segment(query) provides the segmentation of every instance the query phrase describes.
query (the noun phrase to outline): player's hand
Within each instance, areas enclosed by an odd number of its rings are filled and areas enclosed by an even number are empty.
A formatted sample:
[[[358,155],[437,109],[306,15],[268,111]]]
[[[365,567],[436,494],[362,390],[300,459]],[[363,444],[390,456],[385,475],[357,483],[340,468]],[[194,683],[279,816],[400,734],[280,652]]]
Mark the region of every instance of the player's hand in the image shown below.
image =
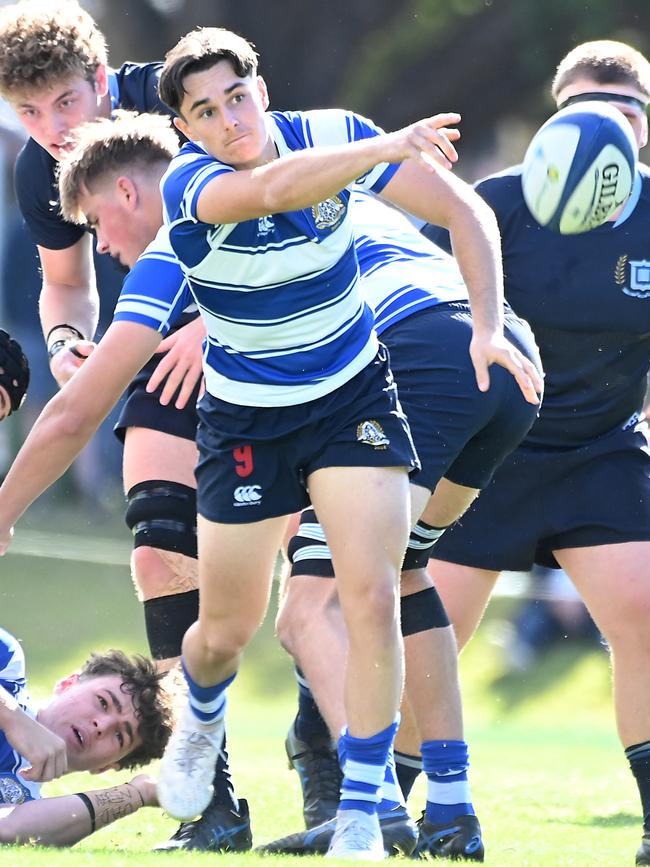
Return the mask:
[[[3,731],[11,746],[30,763],[31,767],[20,770],[20,774],[24,779],[34,782],[47,782],[66,774],[68,768],[67,753],[65,741],[22,711],[17,709],[9,715],[11,719],[3,724]]]
[[[139,774],[129,781],[129,785],[134,786],[138,791],[142,797],[144,806],[155,807],[159,806],[156,787],[156,779],[147,774]]]
[[[543,378],[533,363],[500,333],[496,333],[486,337],[474,334],[470,346],[470,354],[474,366],[478,388],[485,393],[490,387],[489,367],[493,364],[497,364],[507,369],[515,378],[526,400],[530,403],[536,405],[540,403],[543,390]]]
[[[3,556],[7,551],[14,535],[14,530],[12,526],[7,529],[0,529],[0,556]]]
[[[96,344],[91,341],[70,339],[72,340],[67,341],[65,347],[55,354],[50,361],[50,368],[53,376],[60,387],[64,385],[74,374],[81,366],[90,354],[94,351]]]
[[[165,353],[147,383],[146,389],[150,394],[164,382],[164,386],[159,400],[162,405],[168,405],[177,394],[174,404],[177,409],[183,409],[187,404],[197,383],[202,375],[202,344],[206,334],[205,327],[200,316],[162,340],[156,353]]]
[[[457,161],[458,155],[453,143],[460,138],[460,131],[453,126],[461,121],[461,116],[456,113],[442,113],[419,121],[405,128],[382,137],[382,141],[386,149],[385,161],[394,163],[408,159],[412,159],[429,172],[433,170],[432,166],[436,164],[448,169]]]

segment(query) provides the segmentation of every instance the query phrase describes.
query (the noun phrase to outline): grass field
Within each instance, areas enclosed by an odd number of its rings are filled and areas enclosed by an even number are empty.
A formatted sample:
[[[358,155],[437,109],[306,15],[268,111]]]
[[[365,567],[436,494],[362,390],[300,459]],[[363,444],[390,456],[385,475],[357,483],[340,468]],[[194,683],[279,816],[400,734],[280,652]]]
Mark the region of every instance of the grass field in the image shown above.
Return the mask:
[[[609,670],[604,652],[581,653],[571,648],[557,648],[531,674],[501,678],[498,649],[488,640],[494,617],[503,615],[507,602],[498,601],[461,660],[468,736],[471,750],[473,795],[486,837],[487,864],[503,867],[527,865],[619,867],[633,862],[640,835],[638,797],[615,734],[609,695]],[[56,678],[77,666],[89,649],[119,646],[132,651],[145,651],[139,609],[124,565],[110,565],[125,558],[129,546],[123,535],[121,541],[91,544],[99,562],[86,563],[13,553],[3,560],[0,587],[0,622],[20,637],[26,650],[32,693],[42,698]],[[291,665],[274,641],[269,620],[248,653],[242,673],[232,689],[228,725],[233,770],[239,794],[249,798],[255,842],[259,844],[302,827],[297,776],[287,770],[282,743],[295,706]],[[206,863],[216,855],[150,854],[150,847],[173,832],[176,824],[151,808],[103,830],[69,851],[5,847],[0,852],[0,866],[45,867],[64,864],[121,867],[159,863],[161,858],[181,864]],[[128,779],[128,775],[109,773],[97,778],[76,774],[47,787],[46,793],[74,792]],[[28,523],[21,525],[14,550],[47,550],[47,539],[32,534]],[[417,816],[423,807],[424,785],[420,779],[409,803]],[[260,855],[222,856],[229,865],[258,863]],[[99,533],[89,525],[79,528],[82,540]],[[265,857],[263,862],[270,865],[280,859]]]

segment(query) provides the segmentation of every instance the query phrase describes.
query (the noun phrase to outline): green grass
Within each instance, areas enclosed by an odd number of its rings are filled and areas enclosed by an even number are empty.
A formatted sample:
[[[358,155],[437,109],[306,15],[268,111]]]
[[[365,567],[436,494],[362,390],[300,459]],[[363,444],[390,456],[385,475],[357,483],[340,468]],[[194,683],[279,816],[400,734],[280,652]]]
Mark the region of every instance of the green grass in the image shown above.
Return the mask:
[[[517,677],[501,677],[499,650],[489,641],[490,619],[461,658],[467,727],[472,759],[471,776],[474,798],[486,836],[487,864],[502,867],[592,865],[611,867],[632,864],[640,833],[638,797],[615,734],[609,691],[609,670],[604,652],[583,653],[560,647],[531,672]],[[43,697],[55,679],[77,666],[89,649],[121,646],[130,651],[145,651],[139,608],[125,567],[82,563],[11,554],[3,561],[0,588],[0,622],[21,638],[26,649],[33,694]],[[250,800],[255,843],[261,843],[302,827],[298,779],[285,766],[283,740],[294,709],[294,689],[290,663],[274,641],[269,620],[248,652],[240,677],[232,689],[228,720],[231,758],[238,791]],[[172,833],[176,824],[150,808],[101,831],[69,851],[6,847],[0,851],[0,866],[47,867],[66,864],[119,867],[159,864],[161,858],[181,864],[206,863],[215,855],[152,855],[149,848]],[[46,787],[49,794],[78,791],[127,779],[129,775],[108,773],[100,777],[74,775]],[[415,815],[423,808],[424,785],[420,779],[410,802]],[[228,865],[258,863],[259,855],[226,856]],[[502,616],[507,603],[496,602],[489,617]],[[277,859],[266,857],[263,862],[271,867]]]

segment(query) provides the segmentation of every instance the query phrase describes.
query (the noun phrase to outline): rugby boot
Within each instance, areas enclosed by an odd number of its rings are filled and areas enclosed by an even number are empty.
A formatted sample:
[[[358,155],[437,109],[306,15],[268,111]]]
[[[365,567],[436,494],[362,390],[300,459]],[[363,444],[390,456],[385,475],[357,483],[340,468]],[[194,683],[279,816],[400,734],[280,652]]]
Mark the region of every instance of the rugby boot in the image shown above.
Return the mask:
[[[296,733],[294,722],[288,732],[285,743],[289,766],[297,771],[301,786],[303,798],[303,814],[306,828],[310,829],[320,825],[335,817],[338,807],[342,777],[336,748],[329,736],[321,736],[308,742],[299,739]]]
[[[650,832],[645,832],[642,838],[640,846],[636,854],[635,865],[650,865]]]
[[[325,857],[359,861],[381,861],[386,857],[380,828],[376,813],[371,814],[358,810],[345,810],[338,815],[335,821],[336,827]]]
[[[453,860],[462,860],[483,862],[485,854],[479,821],[475,815],[461,815],[449,822],[437,825],[430,823],[423,815],[418,822],[419,834],[413,857],[418,858],[445,858]]]
[[[219,803],[213,799],[199,819],[181,824],[176,833],[167,841],[155,847],[153,851],[175,851],[240,852],[250,850],[252,846],[252,836],[248,804],[245,799],[240,799],[238,809],[235,811],[234,805]]]
[[[326,854],[330,848],[336,827],[336,816],[328,821],[316,827],[292,834],[258,847],[256,851],[268,854],[317,855]],[[388,811],[378,813],[379,825],[382,833],[384,849],[389,856],[398,855],[408,856],[413,852],[418,838],[417,824],[411,819],[404,807],[400,806]]]

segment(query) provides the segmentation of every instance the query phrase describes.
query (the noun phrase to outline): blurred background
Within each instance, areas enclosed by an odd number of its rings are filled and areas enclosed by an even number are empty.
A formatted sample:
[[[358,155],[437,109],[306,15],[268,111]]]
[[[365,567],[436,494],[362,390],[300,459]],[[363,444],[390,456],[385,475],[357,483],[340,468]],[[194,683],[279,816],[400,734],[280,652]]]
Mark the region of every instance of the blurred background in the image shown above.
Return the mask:
[[[533,130],[553,111],[548,89],[557,63],[572,46],[589,39],[610,38],[625,40],[647,54],[650,49],[650,3],[646,0],[404,0],[271,0],[81,0],[107,35],[111,63],[159,60],[178,38],[197,25],[221,25],[238,31],[256,44],[261,56],[260,71],[268,83],[272,108],[289,109],[342,106],[369,116],[389,130],[439,111],[453,110],[462,113],[459,174],[469,182],[521,159]],[[122,524],[123,501],[119,481],[121,453],[108,422],[65,478],[34,507],[20,525],[12,555],[0,563],[0,623],[24,632],[37,646],[44,630],[64,649],[73,635],[80,647],[122,642],[142,649],[140,611],[128,579],[129,534]],[[0,108],[0,323],[17,335],[31,358],[33,375],[30,393],[22,411],[0,426],[0,477],[54,386],[48,370],[37,314],[39,282],[36,253],[24,231],[13,199],[12,168],[22,141],[21,132],[6,105]],[[119,286],[98,261],[102,291],[100,335],[108,323]],[[503,585],[505,596],[544,596],[536,582],[518,576]],[[515,633],[494,632],[494,643],[504,647],[518,638],[515,620]],[[91,591],[90,606],[81,617],[71,602]],[[550,634],[563,639],[571,633],[562,616]],[[38,664],[54,664],[50,647],[41,647]],[[504,674],[518,666],[509,664],[507,651]],[[66,611],[52,623],[52,611]],[[587,623],[584,634],[594,637]]]

